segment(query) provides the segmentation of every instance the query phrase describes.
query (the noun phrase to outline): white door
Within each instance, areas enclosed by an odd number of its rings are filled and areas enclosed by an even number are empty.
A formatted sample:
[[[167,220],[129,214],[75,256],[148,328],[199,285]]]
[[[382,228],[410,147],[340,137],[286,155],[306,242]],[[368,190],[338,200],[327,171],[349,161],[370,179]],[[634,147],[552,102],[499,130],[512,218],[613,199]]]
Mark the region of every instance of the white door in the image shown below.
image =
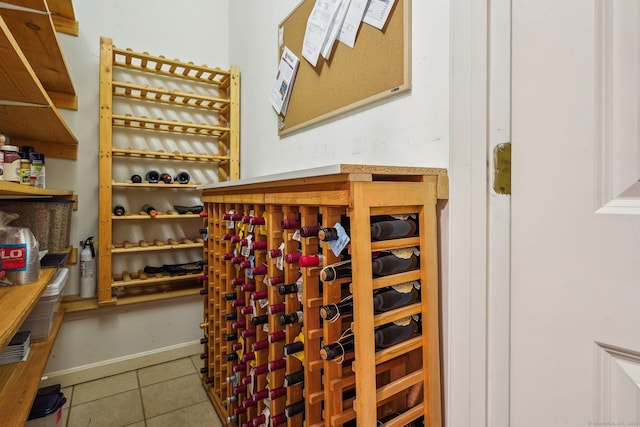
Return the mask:
[[[637,187],[640,176],[639,92],[640,4],[637,0],[512,0],[512,236],[510,425],[514,427],[539,426],[640,426],[640,192]]]

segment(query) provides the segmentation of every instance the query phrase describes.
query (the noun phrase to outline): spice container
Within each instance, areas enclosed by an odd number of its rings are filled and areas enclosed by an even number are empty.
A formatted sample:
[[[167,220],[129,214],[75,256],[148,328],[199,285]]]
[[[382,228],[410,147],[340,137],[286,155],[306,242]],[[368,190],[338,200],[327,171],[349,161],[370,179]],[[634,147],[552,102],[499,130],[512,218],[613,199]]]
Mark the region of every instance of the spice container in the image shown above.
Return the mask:
[[[20,152],[20,169],[19,167],[20,184],[30,185],[31,166],[30,161],[27,154]]]

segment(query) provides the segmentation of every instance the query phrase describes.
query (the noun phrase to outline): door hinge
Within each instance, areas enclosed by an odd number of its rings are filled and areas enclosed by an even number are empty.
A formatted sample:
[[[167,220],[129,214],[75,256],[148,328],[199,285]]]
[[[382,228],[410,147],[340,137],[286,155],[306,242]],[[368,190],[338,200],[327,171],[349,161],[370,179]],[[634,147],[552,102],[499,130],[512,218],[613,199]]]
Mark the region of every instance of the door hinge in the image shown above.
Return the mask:
[[[501,194],[511,194],[511,142],[503,143],[496,146],[493,151],[494,162],[493,179],[493,188],[496,193]]]

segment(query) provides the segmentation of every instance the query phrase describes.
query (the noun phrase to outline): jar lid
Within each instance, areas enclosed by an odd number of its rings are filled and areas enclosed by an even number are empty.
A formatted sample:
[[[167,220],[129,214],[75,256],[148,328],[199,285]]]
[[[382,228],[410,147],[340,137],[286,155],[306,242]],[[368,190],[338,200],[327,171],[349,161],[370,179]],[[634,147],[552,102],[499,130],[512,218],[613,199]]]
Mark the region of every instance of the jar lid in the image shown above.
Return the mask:
[[[9,145],[2,145],[1,148],[3,151],[7,151],[18,152],[19,150],[17,146]]]

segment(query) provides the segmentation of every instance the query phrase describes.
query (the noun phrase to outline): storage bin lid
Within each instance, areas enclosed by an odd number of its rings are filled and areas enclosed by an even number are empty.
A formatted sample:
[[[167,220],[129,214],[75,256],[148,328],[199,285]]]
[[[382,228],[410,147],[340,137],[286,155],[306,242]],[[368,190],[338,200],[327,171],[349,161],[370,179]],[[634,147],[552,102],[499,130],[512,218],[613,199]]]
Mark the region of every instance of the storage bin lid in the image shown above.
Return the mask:
[[[66,399],[63,393],[59,392],[52,392],[54,393],[41,394],[37,395],[32,406],[28,419],[30,420],[44,417],[55,412],[66,403]]]
[[[62,291],[67,281],[69,273],[69,268],[61,268],[56,274],[45,290],[42,296],[46,297],[58,295],[63,292]]]

